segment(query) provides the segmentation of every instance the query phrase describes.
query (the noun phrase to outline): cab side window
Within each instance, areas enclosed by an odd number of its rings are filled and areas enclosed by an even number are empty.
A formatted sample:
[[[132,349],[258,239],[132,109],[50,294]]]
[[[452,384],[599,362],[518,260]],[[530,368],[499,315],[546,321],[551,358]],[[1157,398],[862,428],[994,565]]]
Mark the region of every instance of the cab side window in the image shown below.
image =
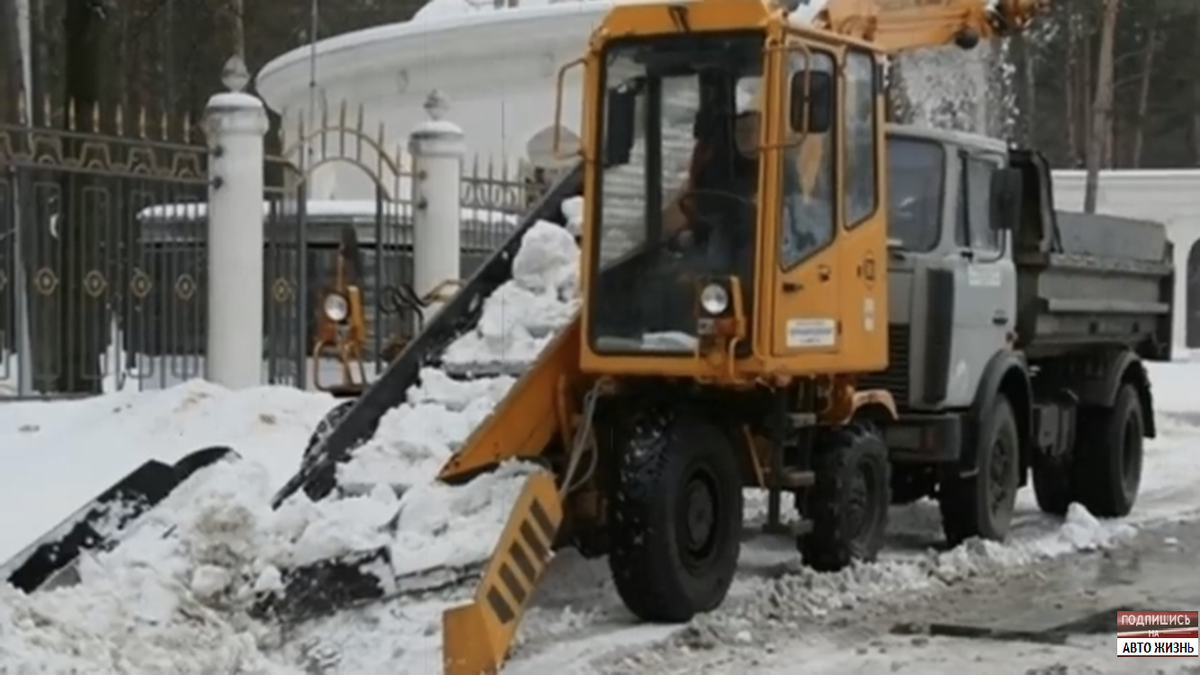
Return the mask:
[[[999,255],[1003,249],[1003,242],[1000,231],[993,228],[990,222],[990,183],[993,174],[998,167],[994,160],[982,157],[963,155],[961,169],[958,220],[956,231],[956,243],[960,246],[988,255]]]
[[[845,135],[845,223],[847,227],[853,227],[865,221],[876,212],[878,204],[877,190],[878,178],[877,170],[875,96],[877,89],[875,60],[871,53],[852,50],[847,52],[845,72],[845,104],[843,108],[843,127]]]
[[[783,152],[783,205],[780,261],[783,269],[790,269],[832,241],[836,227],[835,214],[835,175],[836,145],[834,133],[837,121],[828,133],[810,133],[797,136],[795,132],[789,132],[788,145]],[[835,60],[831,54],[817,50],[806,53],[794,53],[790,56],[788,79],[799,72],[822,72],[836,75]],[[833,77],[834,87],[838,86],[837,77]]]

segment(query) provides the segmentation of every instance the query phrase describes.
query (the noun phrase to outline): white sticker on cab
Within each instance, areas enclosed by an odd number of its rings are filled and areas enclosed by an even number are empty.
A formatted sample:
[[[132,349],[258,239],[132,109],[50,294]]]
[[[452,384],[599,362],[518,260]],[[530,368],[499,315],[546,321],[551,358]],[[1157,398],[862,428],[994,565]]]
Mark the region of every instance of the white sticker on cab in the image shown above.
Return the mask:
[[[788,348],[811,348],[830,347],[836,345],[837,333],[836,321],[832,319],[821,318],[789,319],[786,325],[786,343]]]

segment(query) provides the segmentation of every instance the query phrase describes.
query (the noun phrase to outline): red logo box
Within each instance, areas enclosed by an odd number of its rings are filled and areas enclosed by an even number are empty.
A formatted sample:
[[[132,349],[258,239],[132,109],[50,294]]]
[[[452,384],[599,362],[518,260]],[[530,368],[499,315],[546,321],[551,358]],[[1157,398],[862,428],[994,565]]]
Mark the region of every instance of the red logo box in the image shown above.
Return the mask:
[[[1117,611],[1117,656],[1122,657],[1200,657],[1200,611]]]

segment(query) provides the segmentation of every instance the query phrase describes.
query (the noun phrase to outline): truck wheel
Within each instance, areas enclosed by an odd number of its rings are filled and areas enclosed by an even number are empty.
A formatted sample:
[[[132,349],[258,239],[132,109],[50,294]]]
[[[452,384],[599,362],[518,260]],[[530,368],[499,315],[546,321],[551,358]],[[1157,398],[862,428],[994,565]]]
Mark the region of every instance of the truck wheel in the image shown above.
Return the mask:
[[[619,459],[616,492],[610,502],[612,537],[609,566],[618,593],[627,608],[642,620],[657,622],[685,622],[720,605],[726,597],[736,571],[739,553],[743,506],[741,473],[733,444],[723,431],[695,414],[650,413],[635,423]]]
[[[1045,513],[1057,516],[1065,515],[1073,498],[1072,488],[1073,484],[1071,459],[1070,455],[1054,457],[1045,456],[1039,452],[1033,459],[1032,468],[1034,493],[1040,510]]]
[[[975,474],[966,478],[954,476],[944,480],[939,490],[939,504],[945,536],[952,546],[972,537],[1001,541],[1007,536],[1011,522],[1020,476],[1020,451],[1019,432],[1011,405],[1003,395],[999,395],[990,414],[982,420]]]
[[[890,468],[887,449],[876,430],[868,425],[857,425],[827,433],[821,440],[814,455],[815,483],[808,496],[806,515],[812,522],[813,528],[811,532],[798,538],[797,543],[805,564],[819,571],[839,571],[855,561],[874,561],[884,543],[890,496]]]
[[[1074,473],[1079,502],[1097,517],[1124,517],[1131,511],[1139,491],[1144,451],[1144,418],[1137,392],[1133,386],[1126,384],[1121,387],[1112,408],[1084,411],[1077,433]]]

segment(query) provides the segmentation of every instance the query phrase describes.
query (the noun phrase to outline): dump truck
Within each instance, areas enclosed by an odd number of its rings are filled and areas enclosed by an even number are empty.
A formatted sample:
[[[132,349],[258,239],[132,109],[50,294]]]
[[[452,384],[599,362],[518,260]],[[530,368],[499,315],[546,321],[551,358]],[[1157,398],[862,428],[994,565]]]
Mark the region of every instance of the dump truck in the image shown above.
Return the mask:
[[[1041,154],[978,135],[895,126],[888,130],[887,153],[889,184],[888,298],[889,367],[859,380],[859,386],[885,388],[895,399],[899,416],[883,425],[892,469],[892,499],[900,504],[931,496],[939,501],[945,535],[953,544],[973,536],[1002,540],[1009,530],[1017,490],[1031,475],[1037,501],[1045,512],[1062,515],[1073,501],[1100,517],[1123,517],[1132,509],[1140,483],[1144,439],[1156,435],[1151,390],[1144,360],[1170,360],[1173,287],[1172,247],[1163,224],[1055,210],[1049,166]]]
[[[526,233],[545,221],[565,225],[564,201],[583,196],[580,312],[520,374],[514,387],[446,463],[438,479],[460,485],[513,459],[534,463],[489,560],[460,581],[476,583],[474,600],[444,615],[444,671],[456,675],[498,672],[554,549],[568,546],[608,561],[617,592],[634,615],[646,621],[681,622],[722,605],[738,568],[745,487],[769,490],[772,521],[782,525],[782,495],[793,496],[789,530],[806,565],[832,571],[878,556],[891,502],[933,494],[954,512],[953,536],[1003,536],[1008,499],[982,478],[1001,466],[1009,477],[1031,466],[1046,510],[1080,499],[1104,512],[1104,482],[1134,475],[1096,467],[1114,456],[1107,434],[1123,419],[1131,447],[1153,431],[1148,382],[1140,363],[1168,352],[1169,296],[1169,265],[1150,258],[1155,226],[1141,224],[1145,260],[1105,244],[1089,227],[1122,237],[1129,223],[1054,213],[1044,159],[985,139],[887,127],[884,66],[890,53],[925,46],[975,44],[1024,29],[1045,6],[1037,0],[833,0],[811,18],[775,2],[736,0],[616,4],[593,34],[583,59],[585,111],[580,162],[533,207],[512,236],[405,344],[387,370],[317,433],[299,471],[274,497],[275,507],[301,493],[316,501],[340,495],[337,471],[432,367],[462,380],[490,376],[486,368],[450,370],[444,357],[448,345],[477,326],[487,298],[513,277],[513,261]],[[308,616],[352,603],[394,598],[400,583],[390,575],[390,550],[382,549],[284,571],[285,593],[263,597],[261,617]],[[96,502],[6,566],[9,580],[30,593],[67,571],[82,548],[116,546],[120,535],[100,526]],[[941,166],[911,196],[888,186],[910,179],[904,142],[932,142]],[[168,488],[226,451],[217,447],[182,467],[158,467]],[[995,165],[986,176],[973,164],[956,164],[979,155]],[[924,222],[916,248],[903,232]],[[141,512],[160,498],[142,489]],[[1104,269],[1126,275],[1109,285]],[[107,495],[138,491],[118,484]]]

